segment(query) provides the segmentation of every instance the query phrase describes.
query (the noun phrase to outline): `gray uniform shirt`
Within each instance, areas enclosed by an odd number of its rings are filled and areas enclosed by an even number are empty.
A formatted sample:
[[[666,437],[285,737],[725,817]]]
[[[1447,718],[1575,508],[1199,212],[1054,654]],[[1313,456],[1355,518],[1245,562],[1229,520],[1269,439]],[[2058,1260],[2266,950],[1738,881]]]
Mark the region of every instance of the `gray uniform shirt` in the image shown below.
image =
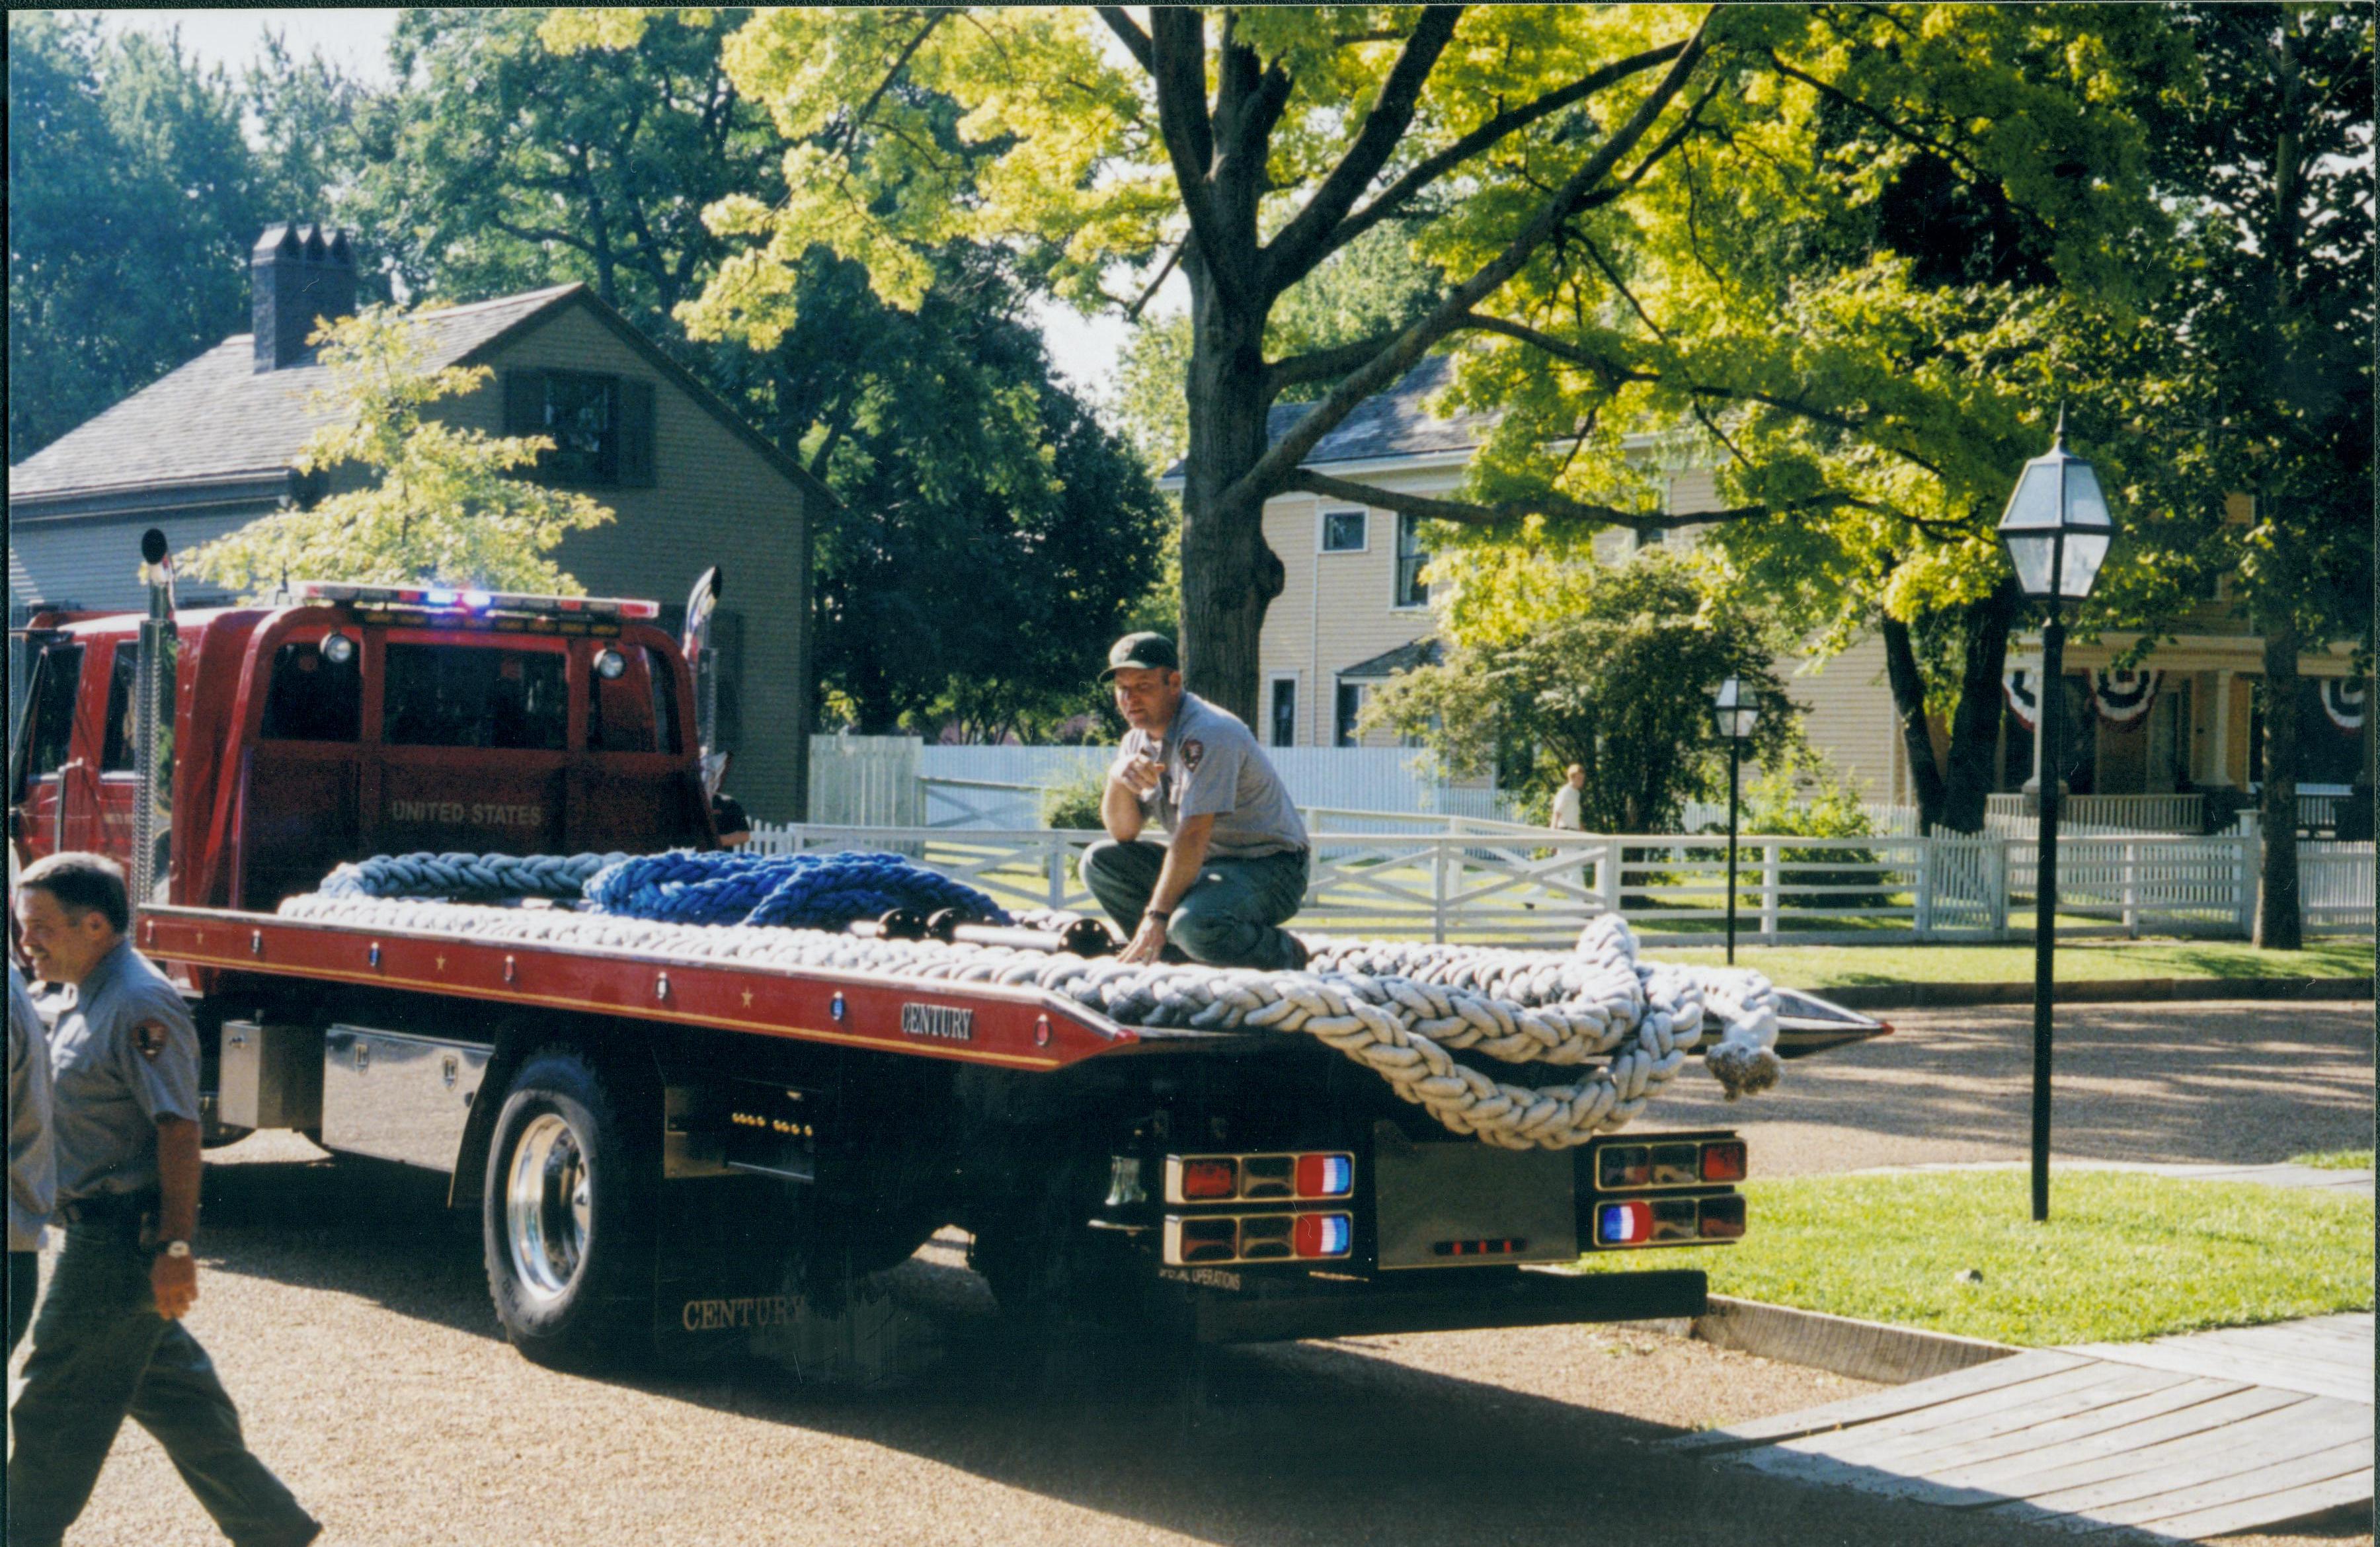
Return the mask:
[[[109,952],[78,989],[74,1003],[58,1016],[51,1039],[57,1197],[62,1203],[104,1194],[152,1191],[159,1186],[155,1122],[163,1117],[199,1119],[198,1048],[195,1029],[177,990],[126,940]]]
[[[50,1128],[52,1120],[52,1082],[43,1022],[22,977],[13,960],[8,966],[7,1067],[8,1169],[7,1249],[12,1252],[39,1250],[42,1243],[43,1228],[54,1206],[55,1167]]]
[[[1245,859],[1308,847],[1307,834],[1284,786],[1246,725],[1233,715],[1186,691],[1161,741],[1135,728],[1125,732],[1117,769],[1144,755],[1160,761],[1165,772],[1156,790],[1142,796],[1144,807],[1153,807],[1157,821],[1170,833],[1178,831],[1182,818],[1214,815],[1208,854],[1219,859]]]

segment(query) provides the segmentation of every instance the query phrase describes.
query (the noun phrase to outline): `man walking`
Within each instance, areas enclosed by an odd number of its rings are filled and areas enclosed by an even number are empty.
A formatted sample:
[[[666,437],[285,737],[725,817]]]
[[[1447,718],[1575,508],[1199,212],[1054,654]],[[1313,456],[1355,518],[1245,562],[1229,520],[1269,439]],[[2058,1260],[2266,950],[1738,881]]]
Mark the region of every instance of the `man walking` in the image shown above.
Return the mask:
[[[7,1070],[8,1188],[7,1210],[7,1281],[8,1354],[12,1357],[30,1322],[38,1284],[38,1257],[54,1199],[54,1171],[50,1135],[52,1100],[46,1034],[37,1008],[13,959],[8,966]]]
[[[8,1541],[18,1547],[54,1547],[84,1507],[121,1423],[128,1415],[151,1432],[235,1547],[300,1547],[321,1529],[244,1444],[237,1412],[204,1351],[179,1322],[198,1297],[195,1236],[200,1171],[196,1031],[175,987],[129,945],[129,904],[121,869],[99,855],[62,852],[25,870],[15,902],[27,952],[41,977],[76,991],[51,1032],[57,1212],[66,1224],[64,1249],[35,1324],[21,1392],[10,1409],[15,1446],[7,1465]]]
[[[1549,826],[1557,831],[1584,831],[1582,809],[1585,771],[1581,763],[1568,765],[1562,785],[1555,791],[1551,805]]]
[[[1309,867],[1307,834],[1284,786],[1243,721],[1184,689],[1173,643],[1155,633],[1135,633],[1115,643],[1105,673],[1128,729],[1102,794],[1101,817],[1110,840],[1091,844],[1080,862],[1083,881],[1131,940],[1120,958],[1131,962],[1183,958],[1216,966],[1299,969],[1308,958],[1303,944],[1281,927],[1303,904]],[[1169,834],[1162,847],[1139,836],[1152,815]]]

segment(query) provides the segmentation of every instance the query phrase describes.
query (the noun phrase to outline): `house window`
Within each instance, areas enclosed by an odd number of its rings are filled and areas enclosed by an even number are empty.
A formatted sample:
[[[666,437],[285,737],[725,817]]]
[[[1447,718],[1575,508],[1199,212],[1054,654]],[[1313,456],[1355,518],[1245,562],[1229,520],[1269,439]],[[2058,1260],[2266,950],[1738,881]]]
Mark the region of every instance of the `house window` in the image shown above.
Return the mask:
[[[1274,677],[1271,684],[1270,720],[1270,746],[1277,748],[1294,747],[1297,718],[1297,683],[1295,677]]]
[[[610,375],[553,370],[516,370],[505,374],[505,432],[512,435],[544,435],[555,444],[538,458],[535,475],[540,481],[568,487],[650,487],[654,482],[654,395],[651,384]]]
[[[1364,552],[1367,545],[1367,512],[1360,509],[1327,511],[1322,514],[1321,550],[1325,553]]]
[[[1368,693],[1368,685],[1359,682],[1341,681],[1337,686],[1333,745],[1341,747],[1352,747],[1360,744],[1356,726]]]
[[[1401,514],[1398,518],[1394,599],[1393,605],[1400,607],[1419,607],[1428,605],[1429,588],[1420,576],[1430,556],[1419,541],[1417,517]]]

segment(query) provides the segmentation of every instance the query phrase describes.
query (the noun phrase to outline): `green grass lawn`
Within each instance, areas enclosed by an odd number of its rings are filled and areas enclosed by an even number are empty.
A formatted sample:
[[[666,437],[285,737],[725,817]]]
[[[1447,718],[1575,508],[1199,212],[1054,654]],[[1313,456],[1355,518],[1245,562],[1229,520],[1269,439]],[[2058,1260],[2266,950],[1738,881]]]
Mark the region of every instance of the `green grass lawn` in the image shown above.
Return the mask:
[[[2369,939],[2318,940],[2299,952],[2266,951],[2235,941],[2066,943],[2058,946],[2055,964],[2058,981],[2151,979],[2366,978],[2374,972],[2374,945]],[[2034,970],[2031,945],[1905,944],[1759,947],[1739,946],[1737,964],[1760,970],[1782,985],[1813,989],[1867,984],[2031,981]],[[1659,959],[1714,965],[1724,961],[1724,950],[1697,947],[1646,947],[1646,955]]]
[[[2290,1163],[2328,1170],[2372,1170],[2374,1164],[2374,1151],[2368,1149],[2302,1153],[2290,1157]]]
[[[2027,1175],[2014,1171],[1794,1178],[1748,1184],[1749,1234],[1737,1246],[1711,1250],[1597,1253],[1583,1265],[1592,1270],[1693,1265],[1706,1270],[1713,1293],[2023,1346],[2117,1341],[2373,1308],[2373,1200],[2326,1191],[2192,1182],[2116,1172],[2060,1171],[2054,1175],[2049,1223],[2031,1224]],[[1965,1270],[1981,1273],[1980,1282],[1960,1282]]]

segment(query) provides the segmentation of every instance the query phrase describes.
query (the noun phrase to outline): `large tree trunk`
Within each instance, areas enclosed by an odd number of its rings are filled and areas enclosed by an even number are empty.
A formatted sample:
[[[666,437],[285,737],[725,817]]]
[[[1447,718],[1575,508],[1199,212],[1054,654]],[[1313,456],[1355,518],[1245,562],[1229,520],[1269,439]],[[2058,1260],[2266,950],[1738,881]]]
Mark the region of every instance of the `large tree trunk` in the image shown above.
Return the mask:
[[[1888,682],[1918,807],[1921,834],[1937,828],[1968,834],[1983,831],[1986,799],[1994,782],[1993,756],[1996,746],[2008,639],[2023,598],[2012,580],[2005,580],[1988,597],[1965,608],[1961,618],[1965,656],[1959,697],[1951,719],[1946,769],[1937,757],[1925,704],[1925,686],[1909,625],[1886,615],[1881,626]]]
[[[1912,787],[1918,805],[1920,834],[1927,834],[1943,819],[1944,782],[1937,763],[1925,712],[1924,685],[1909,625],[1886,615],[1882,624],[1888,683],[1911,774]]]
[[[2260,947],[2291,951],[2301,948],[2302,933],[2298,862],[2296,797],[2299,737],[2298,712],[2298,632],[2294,618],[2285,614],[2264,624],[2263,736],[2263,783],[2260,823],[2263,840],[2261,887],[2254,942]]]
[[[1261,501],[1227,501],[1223,495],[1257,463],[1267,447],[1268,406],[1264,388],[1263,317],[1243,315],[1217,287],[1208,260],[1194,250],[1185,263],[1192,294],[1193,348],[1186,379],[1189,432],[1183,499],[1182,555],[1182,651],[1186,687],[1253,725],[1258,724],[1259,640],[1266,611],[1283,585],[1281,562],[1264,541]]]
[[[1963,621],[1964,660],[1960,696],[1952,720],[1939,825],[1954,833],[1972,834],[1983,832],[1987,798],[1995,785],[1995,755],[2000,719],[2008,640],[2023,601],[2014,579],[2005,579],[1988,597],[1967,607]]]

